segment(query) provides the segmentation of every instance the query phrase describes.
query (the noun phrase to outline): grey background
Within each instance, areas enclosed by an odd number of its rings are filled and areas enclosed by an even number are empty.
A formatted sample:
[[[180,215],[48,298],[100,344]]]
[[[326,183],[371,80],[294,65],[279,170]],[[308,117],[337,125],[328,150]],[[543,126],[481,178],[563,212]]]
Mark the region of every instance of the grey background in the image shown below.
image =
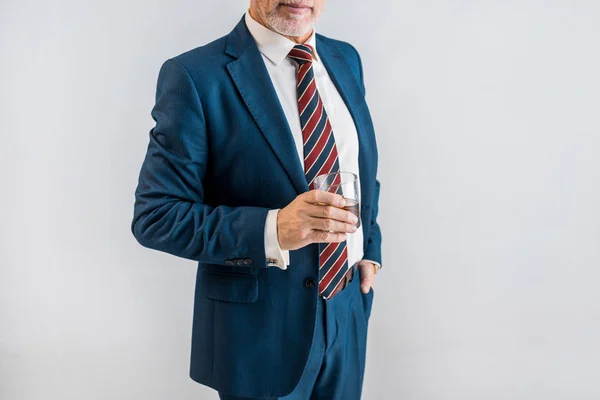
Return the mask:
[[[322,33],[354,43],[363,56],[369,102],[378,133],[382,190],[380,221],[384,234],[384,272],[378,277],[369,340],[364,398],[416,400],[600,399],[600,185],[600,3],[594,0],[566,1],[330,0],[318,28]],[[65,399],[216,399],[214,392],[190,381],[188,371],[195,263],[141,248],[129,232],[135,184],[147,142],[158,70],[163,60],[228,33],[246,10],[247,1],[80,1],[2,0],[0,11],[0,266],[0,398],[4,400]]]

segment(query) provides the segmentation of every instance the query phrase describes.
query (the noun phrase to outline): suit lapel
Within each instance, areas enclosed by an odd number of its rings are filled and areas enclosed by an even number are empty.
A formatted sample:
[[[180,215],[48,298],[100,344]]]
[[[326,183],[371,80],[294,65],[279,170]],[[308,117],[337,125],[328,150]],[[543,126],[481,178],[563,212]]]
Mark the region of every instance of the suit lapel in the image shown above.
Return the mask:
[[[285,170],[299,195],[309,190],[302,165],[298,159],[297,152],[292,133],[261,55],[242,18],[240,22],[228,37],[227,53],[237,59],[227,65],[227,69],[248,109]]]
[[[369,119],[368,108],[361,90],[348,62],[335,44],[331,43],[318,34],[317,37],[317,52],[327,70],[329,75],[345,103],[354,121],[358,133],[359,149],[359,162],[361,194],[361,205],[370,205],[370,200],[372,197],[371,188],[373,187],[371,165],[373,164],[369,162],[369,156],[374,150],[372,143],[368,140],[368,136],[365,130],[367,125],[365,122]]]

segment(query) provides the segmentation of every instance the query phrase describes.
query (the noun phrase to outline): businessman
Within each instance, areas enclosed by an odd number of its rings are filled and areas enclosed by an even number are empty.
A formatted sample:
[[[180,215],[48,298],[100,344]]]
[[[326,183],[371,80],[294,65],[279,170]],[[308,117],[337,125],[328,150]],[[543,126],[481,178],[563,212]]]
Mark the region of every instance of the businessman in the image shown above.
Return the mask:
[[[381,265],[381,232],[376,219],[378,213],[377,148],[373,125],[366,102],[361,59],[353,46],[315,33],[315,25],[326,0],[252,0],[249,9],[231,33],[213,42],[166,60],[160,70],[152,116],[155,121],[137,187],[132,231],[141,245],[198,262],[194,306],[190,376],[194,380],[217,390],[221,399],[360,400],[365,363],[367,328],[373,300],[373,280]],[[314,190],[315,176],[344,171],[358,176],[360,199],[360,219],[345,209],[346,200],[337,192]]]

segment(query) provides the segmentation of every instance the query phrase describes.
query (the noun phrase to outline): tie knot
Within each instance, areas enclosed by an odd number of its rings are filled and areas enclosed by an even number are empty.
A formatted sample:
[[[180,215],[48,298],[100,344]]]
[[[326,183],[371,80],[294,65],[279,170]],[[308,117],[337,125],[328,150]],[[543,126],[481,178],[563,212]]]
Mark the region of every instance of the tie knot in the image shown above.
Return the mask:
[[[294,46],[294,48],[289,52],[288,56],[294,61],[300,65],[308,62],[312,62],[313,58],[313,49],[310,45],[306,44],[299,44]]]

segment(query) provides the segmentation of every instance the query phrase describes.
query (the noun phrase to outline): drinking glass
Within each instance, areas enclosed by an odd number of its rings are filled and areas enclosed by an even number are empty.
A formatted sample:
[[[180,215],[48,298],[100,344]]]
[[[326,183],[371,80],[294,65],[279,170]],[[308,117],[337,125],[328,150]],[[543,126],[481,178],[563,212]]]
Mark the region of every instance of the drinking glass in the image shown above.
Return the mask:
[[[359,228],[361,223],[360,214],[360,200],[358,186],[358,176],[351,172],[334,172],[317,176],[314,180],[314,190],[321,190],[341,195],[346,201],[346,205],[342,208],[351,212],[357,216],[358,220],[355,227]]]

